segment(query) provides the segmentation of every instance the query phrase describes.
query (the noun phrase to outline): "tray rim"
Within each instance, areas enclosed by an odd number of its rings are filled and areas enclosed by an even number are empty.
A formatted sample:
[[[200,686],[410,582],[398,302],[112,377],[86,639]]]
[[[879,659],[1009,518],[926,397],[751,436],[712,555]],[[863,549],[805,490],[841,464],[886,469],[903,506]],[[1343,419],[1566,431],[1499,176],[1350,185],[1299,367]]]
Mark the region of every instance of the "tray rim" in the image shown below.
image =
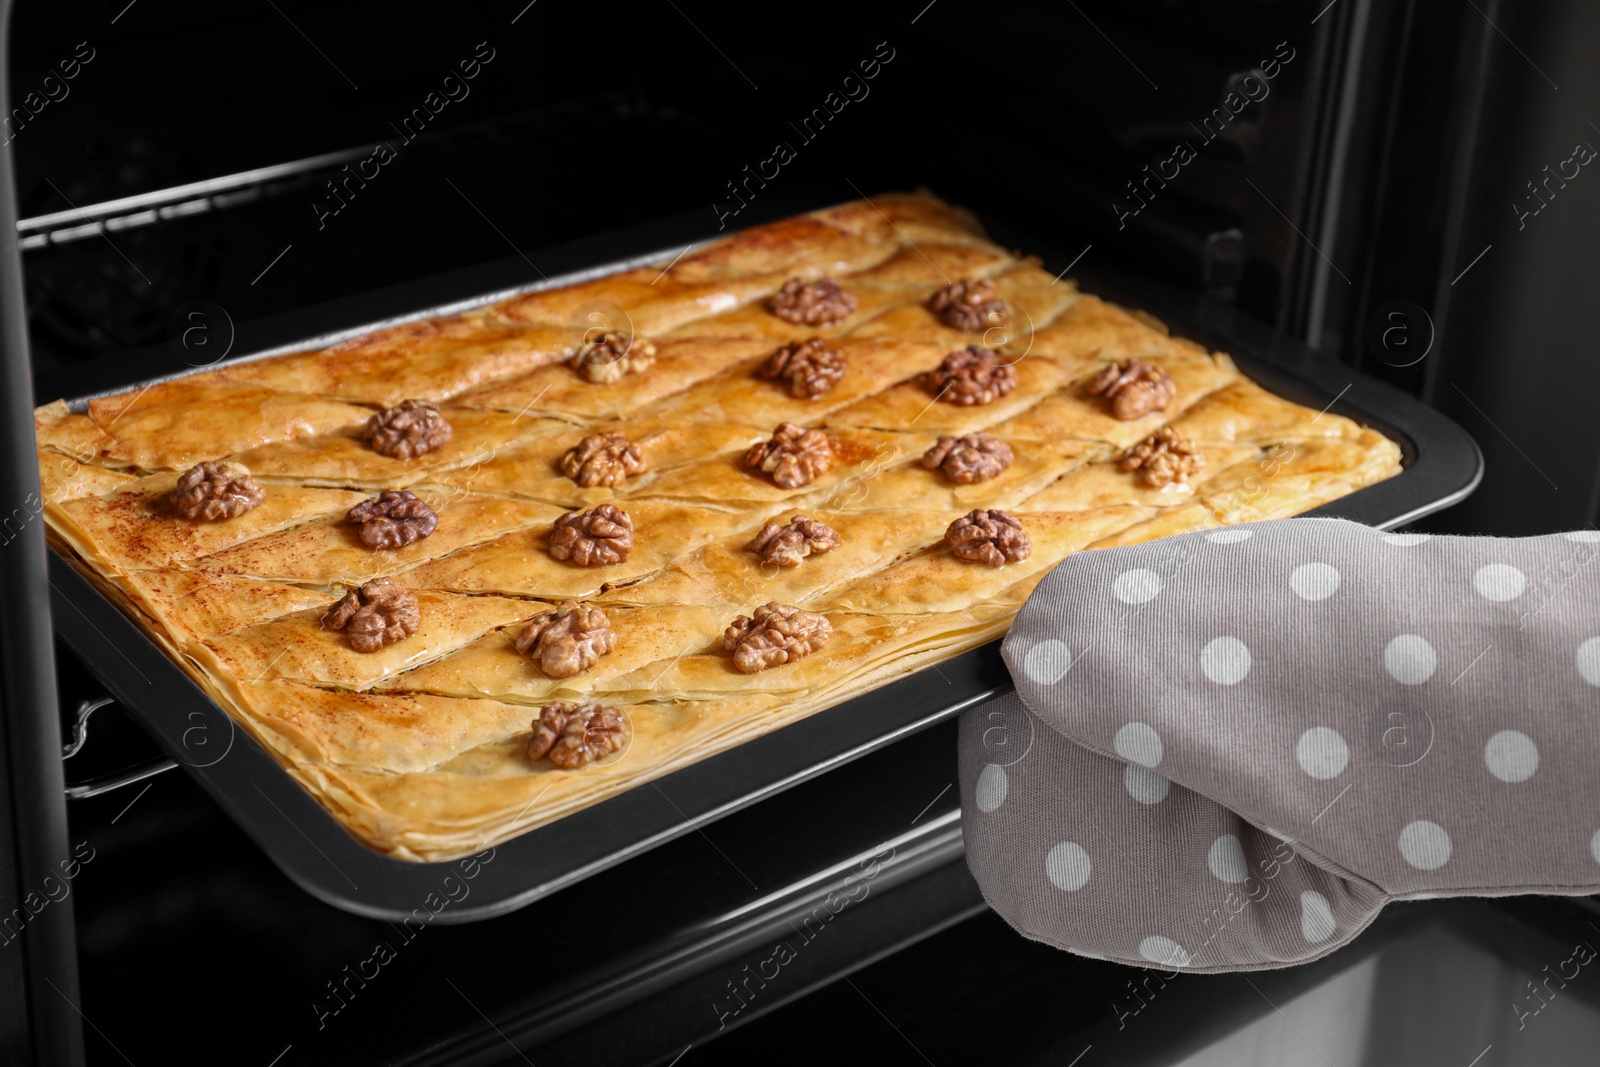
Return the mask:
[[[479,921],[515,910],[616,864],[1010,690],[997,639],[894,681],[492,846],[477,875],[478,903],[426,910],[442,924]],[[422,910],[461,860],[411,861],[388,858],[353,836],[119,607],[57,551],[49,559],[55,628],[120,703],[299,887],[331,906],[379,920],[404,920]],[[1223,319],[1201,298],[1108,268],[1086,271],[1078,288],[1165,316],[1174,334],[1204,337],[1208,346],[1229,352],[1247,376],[1292,383],[1292,391],[1334,394],[1337,379],[1351,378],[1329,406],[1399,439],[1409,461],[1400,474],[1306,513],[1392,528],[1469,496],[1482,476],[1482,454],[1464,430],[1419,400],[1322,356],[1265,325],[1225,307]],[[328,344],[379,328],[487,305],[515,294],[553,288],[666,259],[734,232],[705,234],[711,223],[698,211],[593,236],[540,251],[541,259],[572,262],[575,268],[522,284],[530,261],[515,256],[271,319],[280,334],[237,358],[72,396],[68,405],[237,363]],[[232,747],[216,762],[202,763],[187,739],[197,723],[228,727]],[[770,204],[753,226],[834,202],[802,193]],[[479,287],[477,296],[455,296],[416,311],[418,286]],[[295,334],[293,323],[335,316],[345,307],[362,325]],[[1028,248],[1046,255],[1051,241],[1033,235]],[[499,275],[509,282],[483,291],[479,279]],[[155,345],[133,356],[171,357]],[[411,309],[373,315],[386,303]],[[354,869],[369,889],[363,890],[344,868]],[[571,858],[549,863],[548,852]]]

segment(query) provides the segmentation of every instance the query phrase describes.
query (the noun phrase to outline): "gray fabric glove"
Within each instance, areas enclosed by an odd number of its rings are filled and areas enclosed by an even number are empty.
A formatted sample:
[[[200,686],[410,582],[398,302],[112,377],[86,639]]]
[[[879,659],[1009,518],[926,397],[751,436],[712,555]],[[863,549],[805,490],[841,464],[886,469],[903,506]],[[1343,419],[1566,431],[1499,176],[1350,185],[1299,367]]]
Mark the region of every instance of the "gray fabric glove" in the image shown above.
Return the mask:
[[[1388,899],[1426,895],[1593,894],[1600,889],[1600,532],[1514,539],[1395,535],[1340,520],[1294,519],[1240,526],[1070,556],[1035,589],[1002,646],[1018,696],[965,713],[960,734],[964,824],[970,865],[992,906],[1024,935],[1059,947],[1139,965],[1204,970],[1258,969],[1311,960],[1354,938]]]

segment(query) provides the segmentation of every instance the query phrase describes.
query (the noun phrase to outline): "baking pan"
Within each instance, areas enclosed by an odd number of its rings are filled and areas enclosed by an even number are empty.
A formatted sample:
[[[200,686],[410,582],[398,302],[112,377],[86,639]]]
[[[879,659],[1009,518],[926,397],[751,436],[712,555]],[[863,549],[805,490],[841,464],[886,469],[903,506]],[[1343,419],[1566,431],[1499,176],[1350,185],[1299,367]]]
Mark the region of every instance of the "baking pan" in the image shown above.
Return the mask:
[[[220,804],[295,883],[330,905],[373,918],[459,924],[506,913],[743,807],[949,717],[1011,688],[995,641],[499,844],[464,880],[458,862],[417,863],[389,859],[357,841],[120,610],[61,556],[50,560],[54,626],[132,717]],[[1174,332],[1232,354],[1244,372],[1275,392],[1309,406],[1330,409],[1381,430],[1402,445],[1402,474],[1311,512],[1390,528],[1453,503],[1470,493],[1482,475],[1482,460],[1474,441],[1454,423],[1402,392],[1363,377],[1225,306],[1111,271],[1083,270],[1080,288],[1161,315]],[[324,344],[383,323],[459,310],[518,291],[555,286],[641,262],[670,258],[693,242],[717,237],[708,212],[697,212],[361,297],[240,327],[237,348],[251,357]],[[107,392],[139,387],[172,367],[171,353],[148,349],[119,361],[121,381],[93,383]],[[1046,264],[1068,264],[1077,250],[1051,246],[1049,234],[1011,237],[1025,232],[985,216],[995,236],[1043,256]],[[763,217],[777,218],[829,201],[770,203]],[[527,285],[531,261],[548,277]],[[79,374],[74,406],[87,400]],[[129,382],[130,367],[152,377]]]

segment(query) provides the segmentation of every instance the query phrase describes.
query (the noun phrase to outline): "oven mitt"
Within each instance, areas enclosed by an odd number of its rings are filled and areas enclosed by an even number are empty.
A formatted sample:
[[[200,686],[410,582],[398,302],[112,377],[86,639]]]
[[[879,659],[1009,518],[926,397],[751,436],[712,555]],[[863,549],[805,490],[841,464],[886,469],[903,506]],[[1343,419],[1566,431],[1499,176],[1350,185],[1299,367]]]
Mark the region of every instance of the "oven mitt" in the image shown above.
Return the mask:
[[[1429,895],[1592,894],[1600,891],[1600,538],[1595,530],[1515,540],[1385,533],[1342,520],[1293,519],[1245,525],[1071,556],[1043,580],[1023,606],[1002,648],[1018,695],[966,712],[960,733],[964,826],[970,867],[993,908],[1026,936],[1075,951],[1138,965],[1216,971],[1277,967],[1315,958],[1356,937],[1388,899]]]

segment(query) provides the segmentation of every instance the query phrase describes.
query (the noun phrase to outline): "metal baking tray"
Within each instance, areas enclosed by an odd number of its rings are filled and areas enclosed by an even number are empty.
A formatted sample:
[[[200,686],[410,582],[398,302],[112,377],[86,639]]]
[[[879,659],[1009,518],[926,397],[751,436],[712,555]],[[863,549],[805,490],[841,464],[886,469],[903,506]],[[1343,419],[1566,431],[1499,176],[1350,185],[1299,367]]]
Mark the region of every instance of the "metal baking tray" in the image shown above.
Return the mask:
[[[685,833],[999,695],[1012,685],[995,641],[555,821],[495,847],[492,860],[479,866],[466,897],[445,902],[444,884],[455,864],[397,861],[377,853],[353,837],[117,607],[60,556],[51,556],[53,625],[113,696],[245,831],[295,883],[328,904],[365,916],[396,921],[425,910],[441,923],[469,922],[509,912]],[[1270,328],[1201,298],[1134,278],[1086,268],[1077,275],[1080,288],[1159,315],[1177,333],[1232,354],[1247,375],[1290,400],[1339,412],[1383,431],[1403,445],[1403,473],[1312,512],[1390,528],[1454,503],[1469,494],[1482,476],[1482,457],[1464,430],[1412,397],[1314,353]],[[707,211],[535,252],[546,279],[529,286],[529,259],[519,257],[239,327],[237,348],[249,358],[324,343],[385,323],[453,311],[518,291],[555,286],[642,262],[670,258],[691,244],[718,237]],[[151,348],[118,361],[118,381],[95,383],[103,392],[130,389],[171,374],[172,353]],[[1077,253],[1041,235],[1016,240],[1055,270]],[[761,219],[779,218],[829,201],[773,200]],[[999,239],[1027,232],[984,217]],[[76,404],[88,399],[78,370]]]

